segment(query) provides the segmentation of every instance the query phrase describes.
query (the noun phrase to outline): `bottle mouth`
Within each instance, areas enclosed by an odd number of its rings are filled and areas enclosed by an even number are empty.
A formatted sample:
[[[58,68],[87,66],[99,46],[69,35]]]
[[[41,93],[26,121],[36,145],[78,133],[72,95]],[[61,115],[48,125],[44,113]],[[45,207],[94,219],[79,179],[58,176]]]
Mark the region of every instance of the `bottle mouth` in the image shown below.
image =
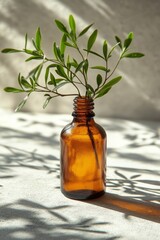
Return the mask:
[[[74,103],[73,104],[74,108],[73,106],[74,112],[73,111],[72,116],[76,117],[77,115],[77,117],[82,116],[91,117],[95,116],[94,111],[93,113],[94,106],[94,102],[92,98],[83,96],[81,97],[76,97],[73,101]]]

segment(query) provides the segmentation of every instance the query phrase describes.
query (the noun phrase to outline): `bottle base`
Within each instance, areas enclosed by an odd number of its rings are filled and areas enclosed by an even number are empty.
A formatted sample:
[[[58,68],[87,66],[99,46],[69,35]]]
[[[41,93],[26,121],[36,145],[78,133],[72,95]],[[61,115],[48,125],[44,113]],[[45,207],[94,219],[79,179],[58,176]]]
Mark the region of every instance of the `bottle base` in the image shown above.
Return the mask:
[[[64,195],[65,196],[68,198],[76,200],[87,200],[97,198],[103,195],[104,195],[105,191],[104,190],[99,192],[90,190],[81,190],[71,191],[67,191],[61,190],[61,191]]]

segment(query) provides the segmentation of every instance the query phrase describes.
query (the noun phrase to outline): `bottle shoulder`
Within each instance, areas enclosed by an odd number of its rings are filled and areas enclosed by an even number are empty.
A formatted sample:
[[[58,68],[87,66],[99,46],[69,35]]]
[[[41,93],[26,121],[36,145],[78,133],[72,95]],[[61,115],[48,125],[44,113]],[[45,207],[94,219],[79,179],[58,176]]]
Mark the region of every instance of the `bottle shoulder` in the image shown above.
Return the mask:
[[[72,122],[68,124],[62,129],[61,133],[61,137],[65,136],[76,135],[88,135],[89,131],[91,131],[93,135],[101,135],[102,138],[104,138],[106,137],[106,133],[103,127],[95,122],[88,122],[88,124],[87,124],[84,122]]]

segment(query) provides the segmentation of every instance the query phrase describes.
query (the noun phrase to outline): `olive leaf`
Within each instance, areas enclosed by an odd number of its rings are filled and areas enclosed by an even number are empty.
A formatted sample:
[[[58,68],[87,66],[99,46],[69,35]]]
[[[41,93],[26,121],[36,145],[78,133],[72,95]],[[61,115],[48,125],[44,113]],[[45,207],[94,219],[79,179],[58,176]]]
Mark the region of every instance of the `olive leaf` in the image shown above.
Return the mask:
[[[32,93],[29,93],[20,103],[16,109],[15,108],[15,112],[17,112],[21,110],[21,109],[26,103],[29,97],[29,95]]]
[[[98,88],[101,84],[102,82],[102,80],[103,80],[101,75],[99,74],[98,74],[96,79]]]
[[[42,60],[43,58],[43,56],[32,56],[28,58],[24,61],[27,62],[33,60]]]
[[[91,35],[88,40],[87,47],[87,51],[90,51],[92,47],[96,40],[98,32],[98,30],[95,30]]]
[[[101,97],[107,93],[112,87],[112,86],[116,84],[120,81],[122,77],[120,76],[117,77],[111,80],[102,87],[97,93],[96,98]]]
[[[106,68],[107,67],[101,66],[94,66],[90,68],[93,68],[91,69],[101,70],[107,72],[109,72],[111,70]]]
[[[50,82],[47,83],[49,84],[53,84],[55,87],[57,85],[56,80],[53,74],[51,72],[50,74]]]
[[[68,77],[66,73],[65,72],[63,67],[59,65],[57,65],[57,70],[56,71],[58,75],[64,77],[66,79],[68,79]]]
[[[95,92],[93,88],[90,84],[87,84],[87,91],[91,92],[89,93],[91,94],[95,94]]]
[[[64,34],[61,40],[60,51],[62,55],[64,54],[66,46],[66,44],[65,44],[67,40],[67,38],[66,34]]]
[[[121,39],[117,36],[115,36],[116,42],[117,40],[118,45],[122,51],[122,47],[123,48]]]
[[[23,50],[19,50],[11,48],[6,48],[4,49],[0,52],[5,53],[12,53],[23,52]]]
[[[85,34],[93,25],[94,24],[90,24],[90,25],[86,27],[79,33],[78,37],[79,37]]]
[[[56,91],[60,88],[69,83],[66,81],[64,82],[63,82],[55,86],[56,87],[52,90],[55,91]]]
[[[64,25],[63,23],[58,20],[55,20],[55,22],[57,26],[62,32],[67,33],[68,33],[67,29]]]
[[[27,47],[28,36],[26,32],[25,39],[25,44],[24,49],[28,48]]]
[[[22,76],[21,79],[21,83],[23,87],[27,89],[31,89],[33,87],[29,84],[31,83],[28,83],[26,79]]]
[[[76,47],[72,44],[68,42],[64,42],[65,45],[69,47],[75,48]]]
[[[113,87],[110,87],[105,89],[98,91],[100,92],[96,95],[95,99],[103,96],[108,93],[111,89]]]
[[[130,58],[140,58],[144,56],[144,54],[143,53],[135,52],[136,53],[131,53],[125,54],[121,57],[125,58],[123,57]]]
[[[83,67],[85,74],[87,74],[89,65],[88,59],[87,58],[84,62],[84,63]]]
[[[103,54],[105,59],[107,59],[108,47],[107,41],[105,40],[103,44]]]
[[[133,33],[134,32],[130,32],[124,42],[124,48],[127,49],[130,45],[132,41],[134,36]]]
[[[39,26],[36,32],[35,40],[36,48],[39,50],[41,50],[41,32]]]
[[[105,59],[103,56],[98,53],[96,53],[96,52],[85,49],[82,49],[85,51],[92,54],[98,56],[96,57],[101,57],[99,58]]]
[[[112,53],[119,44],[119,42],[115,44],[111,49],[108,55],[108,59],[109,58],[112,56]]]
[[[75,73],[76,73],[81,70],[81,69],[84,65],[86,61],[84,59],[83,61],[79,63],[76,69]]]
[[[43,105],[43,109],[45,109],[49,103],[52,98],[50,95],[49,97],[47,97]]]
[[[73,16],[71,14],[69,17],[69,23],[71,30],[74,34],[76,37],[76,24]]]
[[[12,87],[7,87],[3,89],[5,90],[3,91],[16,93],[25,92],[25,90],[19,89]]]

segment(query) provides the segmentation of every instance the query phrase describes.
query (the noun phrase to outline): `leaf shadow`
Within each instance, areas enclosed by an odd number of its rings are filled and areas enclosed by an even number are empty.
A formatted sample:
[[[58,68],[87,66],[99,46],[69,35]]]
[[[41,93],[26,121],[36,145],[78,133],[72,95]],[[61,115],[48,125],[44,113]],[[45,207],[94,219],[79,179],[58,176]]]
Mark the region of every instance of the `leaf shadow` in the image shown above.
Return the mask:
[[[14,169],[17,169],[22,167],[25,168],[37,170],[43,170],[47,172],[47,174],[56,173],[58,178],[59,176],[60,165],[59,162],[53,165],[55,166],[51,168],[49,162],[56,161],[54,160],[59,160],[55,155],[38,153],[36,149],[32,151],[26,150],[19,148],[14,147],[5,145],[0,145],[1,148],[5,149],[5,153],[1,153],[0,158],[0,166],[1,170],[0,173],[0,178],[11,178],[16,177],[16,175],[11,173],[14,173]]]
[[[34,239],[35,240],[68,239],[87,240],[89,236],[94,236],[91,234],[95,234],[97,240],[112,240],[120,238],[118,237],[111,237],[107,238],[106,235],[107,232],[99,229],[99,225],[107,225],[111,223],[105,222],[99,222],[94,218],[83,217],[80,219],[71,220],[68,214],[65,213],[68,208],[67,213],[72,206],[66,205],[61,205],[52,207],[48,207],[42,204],[26,199],[20,199],[19,201],[10,204],[6,204],[0,207],[0,222],[9,221],[15,222],[20,220],[22,224],[19,224],[14,227],[10,226],[4,227],[4,224],[0,228],[0,239],[7,240],[12,240],[17,239],[16,236],[19,232],[28,235],[27,239],[30,240]],[[22,223],[25,222],[25,224]]]

